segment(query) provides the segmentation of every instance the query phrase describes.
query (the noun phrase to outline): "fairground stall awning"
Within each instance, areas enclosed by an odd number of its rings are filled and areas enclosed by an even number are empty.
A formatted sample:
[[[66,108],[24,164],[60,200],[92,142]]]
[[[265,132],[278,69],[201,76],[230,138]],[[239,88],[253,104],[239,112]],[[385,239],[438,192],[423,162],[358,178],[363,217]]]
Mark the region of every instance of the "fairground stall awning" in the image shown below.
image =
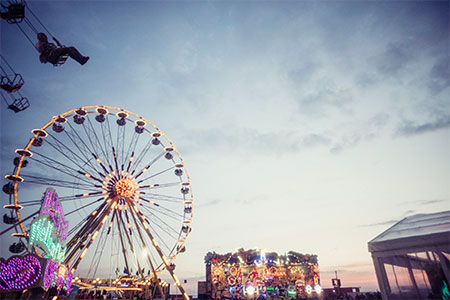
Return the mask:
[[[427,299],[431,296],[450,299],[449,289],[450,247],[450,211],[428,214],[419,214],[408,217],[397,223],[376,237],[368,243],[369,252],[371,252],[380,289],[384,299]]]

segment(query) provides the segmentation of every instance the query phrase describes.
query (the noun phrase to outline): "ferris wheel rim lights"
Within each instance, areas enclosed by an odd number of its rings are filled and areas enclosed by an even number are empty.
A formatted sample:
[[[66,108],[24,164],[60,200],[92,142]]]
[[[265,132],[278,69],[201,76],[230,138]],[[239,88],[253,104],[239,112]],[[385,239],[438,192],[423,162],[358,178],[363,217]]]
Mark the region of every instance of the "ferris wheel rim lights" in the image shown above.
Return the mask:
[[[14,184],[14,188],[4,192],[10,195],[10,203],[15,203],[5,208],[15,210],[21,227],[16,230],[20,231],[15,236],[25,236],[26,234],[21,220],[28,215],[21,217],[19,211],[24,207],[18,204],[24,200],[18,198],[19,190],[18,183],[25,181],[19,174],[24,176],[26,182],[30,182],[27,174],[21,173],[21,169],[25,168],[28,162],[23,158],[33,156],[33,152],[38,157],[36,160],[42,158],[41,154],[37,151],[29,149],[33,146],[36,147],[44,146],[51,142],[62,132],[66,131],[68,138],[70,133],[75,138],[75,134],[80,133],[81,129],[76,129],[90,126],[91,119],[96,128],[100,128],[103,121],[108,120],[106,123],[115,125],[115,118],[111,118],[112,115],[122,119],[129,118],[126,123],[134,125],[131,133],[135,133],[139,134],[144,133],[151,138],[156,138],[163,137],[156,143],[152,144],[161,147],[167,153],[172,152],[173,156],[165,156],[168,162],[173,162],[170,166],[177,168],[182,168],[184,172],[176,171],[174,174],[178,176],[176,182],[166,181],[167,183],[155,181],[158,183],[147,184],[146,188],[163,188],[173,186],[190,186],[181,190],[182,195],[173,194],[182,201],[178,201],[184,209],[180,219],[182,227],[177,235],[176,244],[170,249],[168,246],[166,265],[171,263],[179,253],[183,252],[184,247],[187,237],[191,231],[192,219],[192,211],[193,197],[191,183],[186,167],[180,154],[168,137],[154,125],[138,115],[119,108],[95,105],[93,106],[85,106],[71,110],[53,117],[50,121],[40,128],[32,130],[33,136],[28,143],[25,148],[15,150],[20,157],[13,174],[6,178],[11,181],[10,184]],[[141,182],[147,177],[153,175],[148,173],[136,180],[138,172],[134,173],[130,171],[126,170],[122,167],[122,172],[114,172],[114,168],[109,165],[104,161],[105,167],[111,169],[113,175],[105,178],[97,175],[98,174],[87,169],[81,168],[81,170],[88,170],[80,174],[75,174],[77,180],[100,180],[100,186],[98,182],[96,185],[100,188],[100,192],[91,192],[79,187],[80,194],[70,196],[80,198],[87,197],[91,197],[97,193],[102,193],[98,196],[104,197],[106,203],[109,211],[116,210],[117,203],[114,196],[130,198],[129,206],[136,211],[136,217],[139,223],[142,223],[145,229],[149,229],[143,221],[148,221],[142,212],[142,209],[138,209],[136,205],[141,205],[140,201],[145,201],[145,192],[149,193],[144,189],[142,192],[137,190]],[[108,215],[101,209],[93,211],[89,209],[91,213],[86,216],[101,215],[101,220],[106,221]],[[104,192],[109,184],[111,184],[116,195],[108,195],[108,191]],[[116,123],[122,128],[126,128],[126,132],[131,131],[129,125]],[[112,175],[108,172],[102,172],[98,166],[94,170],[99,170],[104,174]],[[169,268],[163,266],[162,269],[158,269],[158,274],[164,270]],[[129,153],[124,156],[123,145],[122,147],[122,159],[127,157]],[[90,138],[87,134],[83,137],[88,144],[89,142],[86,137]],[[104,118],[93,118],[99,115],[104,115]],[[35,158],[33,158],[32,170],[35,170],[34,162]],[[154,201],[146,202],[158,206]],[[54,130],[47,133],[46,129],[49,128]],[[150,128],[153,127],[153,130],[144,129],[145,126]],[[122,176],[115,181],[114,176]],[[158,191],[150,191],[150,195],[153,193],[158,193]],[[82,250],[83,257],[87,248]],[[84,142],[79,136],[79,142]],[[72,260],[77,261],[76,255]],[[129,161],[133,161],[133,154]],[[86,154],[92,158],[91,153]],[[115,206],[111,209],[112,202]],[[127,159],[123,162],[128,164]],[[140,167],[135,171],[138,171],[142,168]],[[181,187],[178,187],[178,194]],[[138,131],[137,127],[142,127]],[[101,159],[106,158],[102,155]],[[77,117],[73,119],[68,117]],[[131,135],[126,137],[130,139]],[[45,141],[41,138],[47,138]],[[100,150],[94,152],[99,153]],[[149,196],[151,200],[153,196]],[[110,149],[105,150],[110,152]],[[134,157],[135,161],[138,158]],[[72,268],[72,273],[75,271]],[[175,192],[177,190],[171,189]],[[54,158],[50,156],[50,159]]]

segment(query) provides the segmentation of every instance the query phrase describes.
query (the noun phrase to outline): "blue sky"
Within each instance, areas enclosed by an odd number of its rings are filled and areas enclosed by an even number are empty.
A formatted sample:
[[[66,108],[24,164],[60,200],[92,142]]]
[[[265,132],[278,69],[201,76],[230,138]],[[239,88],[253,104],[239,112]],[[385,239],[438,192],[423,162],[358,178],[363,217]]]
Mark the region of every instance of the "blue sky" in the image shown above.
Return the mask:
[[[341,1],[324,2],[300,1],[267,2],[183,1],[27,1],[44,24],[63,44],[75,46],[91,60],[83,67],[70,60],[62,67],[40,64],[37,53],[16,26],[1,22],[1,53],[26,82],[20,93],[30,100],[31,108],[16,115],[1,104],[1,169],[4,174],[11,173],[14,149],[23,147],[31,136],[29,130],[42,126],[53,116],[80,106],[100,104],[119,107],[138,113],[156,125],[174,142],[184,159],[191,176],[195,201],[193,231],[187,242],[187,252],[177,257],[177,275],[189,282],[188,291],[196,293],[196,281],[204,276],[203,256],[209,251],[224,253],[240,248],[258,247],[281,253],[291,250],[318,255],[323,286],[330,286],[336,269],[345,285],[362,286],[366,291],[378,288],[366,243],[406,215],[449,210],[449,133],[450,121],[449,98],[449,5],[447,1],[393,1],[375,2]],[[3,248],[2,257],[10,254]]]

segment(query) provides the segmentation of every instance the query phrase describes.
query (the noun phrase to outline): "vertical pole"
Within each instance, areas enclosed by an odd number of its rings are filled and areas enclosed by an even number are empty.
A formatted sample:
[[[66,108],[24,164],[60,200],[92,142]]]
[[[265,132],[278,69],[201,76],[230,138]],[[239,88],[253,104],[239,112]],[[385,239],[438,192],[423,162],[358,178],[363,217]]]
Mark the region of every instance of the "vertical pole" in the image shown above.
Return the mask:
[[[380,290],[382,297],[382,299],[388,299],[388,294],[390,294],[390,291],[388,279],[386,273],[386,271],[380,257],[379,257],[373,253],[372,252],[372,257],[374,264],[377,279]]]
[[[447,282],[450,282],[450,275],[448,267],[446,264],[446,259],[442,253],[439,249],[436,249],[435,252],[437,253],[441,266],[442,269],[446,278]]]
[[[410,278],[411,282],[412,282],[417,299],[422,299],[421,295],[416,282],[412,268],[411,262],[408,258],[407,260],[408,266],[408,271]]]

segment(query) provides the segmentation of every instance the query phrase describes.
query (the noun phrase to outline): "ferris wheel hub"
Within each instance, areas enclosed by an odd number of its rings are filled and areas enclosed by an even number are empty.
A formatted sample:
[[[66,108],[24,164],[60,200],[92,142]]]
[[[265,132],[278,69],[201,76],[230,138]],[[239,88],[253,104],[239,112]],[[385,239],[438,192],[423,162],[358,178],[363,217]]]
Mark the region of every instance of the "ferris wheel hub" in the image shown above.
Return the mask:
[[[126,178],[121,178],[115,185],[115,191],[118,196],[121,197],[129,198],[134,195],[135,189],[135,185],[131,180]]]

